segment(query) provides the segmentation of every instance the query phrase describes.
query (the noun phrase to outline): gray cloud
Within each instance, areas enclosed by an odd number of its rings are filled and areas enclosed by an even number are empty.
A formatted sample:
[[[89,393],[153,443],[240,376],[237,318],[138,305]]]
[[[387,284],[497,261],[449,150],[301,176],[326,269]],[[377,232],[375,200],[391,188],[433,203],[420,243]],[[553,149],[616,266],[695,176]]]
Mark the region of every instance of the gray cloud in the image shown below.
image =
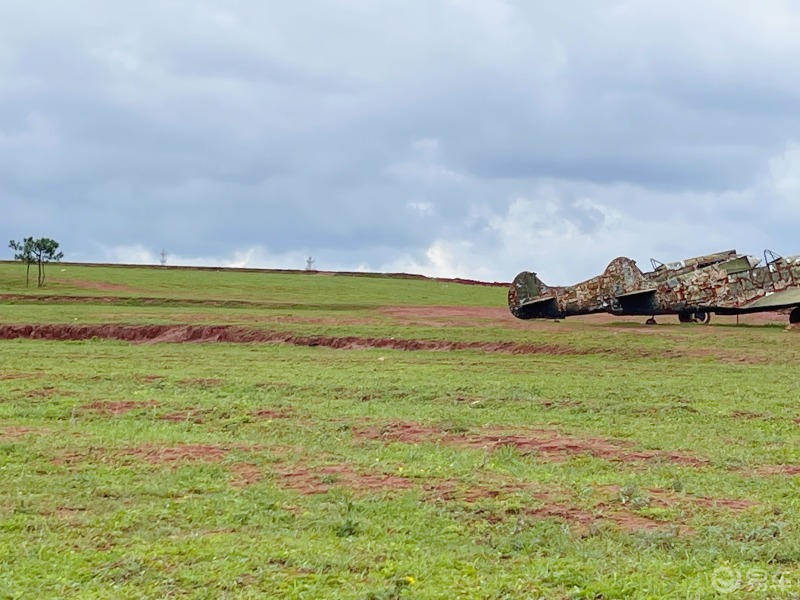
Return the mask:
[[[536,268],[556,284],[592,275],[617,254],[668,260],[730,247],[756,252],[764,245],[796,253],[794,227],[799,212],[800,124],[800,81],[790,76],[800,68],[800,10],[785,2],[593,2],[578,0],[564,3],[480,0],[272,2],[236,1],[107,3],[97,0],[9,2],[0,7],[0,192],[5,210],[0,233],[10,239],[32,234],[55,237],[71,259],[153,261],[163,245],[177,262],[293,267],[313,253],[321,268],[413,270],[436,274],[508,279],[523,268]]]

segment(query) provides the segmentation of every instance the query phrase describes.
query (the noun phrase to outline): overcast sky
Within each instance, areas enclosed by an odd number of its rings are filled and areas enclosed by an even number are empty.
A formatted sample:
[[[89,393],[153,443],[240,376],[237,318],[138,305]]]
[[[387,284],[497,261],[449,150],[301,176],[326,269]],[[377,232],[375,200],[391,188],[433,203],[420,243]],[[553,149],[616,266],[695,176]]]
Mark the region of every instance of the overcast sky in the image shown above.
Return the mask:
[[[536,270],[548,284],[568,284],[599,273],[614,256],[629,255],[647,268],[650,256],[666,261],[732,248],[759,255],[765,246],[783,254],[800,254],[800,4],[786,0],[561,0],[136,0],[1,0],[0,5],[0,190],[2,239],[45,236],[59,240],[68,261],[155,262],[163,246],[171,263],[302,268],[310,254],[320,269],[391,270],[508,281],[520,270]]]

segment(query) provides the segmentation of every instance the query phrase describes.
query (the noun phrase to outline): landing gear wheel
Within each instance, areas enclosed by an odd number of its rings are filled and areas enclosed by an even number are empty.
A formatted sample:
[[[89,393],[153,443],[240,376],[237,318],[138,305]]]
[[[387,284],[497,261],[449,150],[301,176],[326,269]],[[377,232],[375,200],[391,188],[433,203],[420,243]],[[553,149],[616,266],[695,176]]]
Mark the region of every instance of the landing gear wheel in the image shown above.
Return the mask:
[[[652,317],[648,319],[647,320],[645,323],[647,325],[656,325],[657,323],[655,319],[655,318]]]
[[[800,307],[795,307],[791,312],[789,316],[790,325],[791,324],[799,324],[800,322]]]
[[[694,321],[700,324],[709,324],[711,319],[711,314],[707,312],[700,311],[693,314]]]
[[[680,323],[692,323],[695,321],[694,316],[692,313],[688,313],[684,312],[685,313],[680,313],[678,314],[678,318]]]

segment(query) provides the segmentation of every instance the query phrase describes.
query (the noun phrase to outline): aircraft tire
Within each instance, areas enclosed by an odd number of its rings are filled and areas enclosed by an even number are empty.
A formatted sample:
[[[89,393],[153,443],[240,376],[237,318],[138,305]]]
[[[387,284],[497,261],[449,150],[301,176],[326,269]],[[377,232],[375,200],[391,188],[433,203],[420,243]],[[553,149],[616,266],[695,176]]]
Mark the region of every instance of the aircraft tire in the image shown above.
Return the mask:
[[[680,323],[690,323],[694,322],[694,315],[691,313],[684,312],[678,314],[678,318]]]
[[[711,313],[701,311],[694,313],[693,318],[696,323],[703,324],[709,324],[711,320]]]
[[[791,312],[789,316],[790,324],[796,324],[800,323],[800,307],[795,307]]]

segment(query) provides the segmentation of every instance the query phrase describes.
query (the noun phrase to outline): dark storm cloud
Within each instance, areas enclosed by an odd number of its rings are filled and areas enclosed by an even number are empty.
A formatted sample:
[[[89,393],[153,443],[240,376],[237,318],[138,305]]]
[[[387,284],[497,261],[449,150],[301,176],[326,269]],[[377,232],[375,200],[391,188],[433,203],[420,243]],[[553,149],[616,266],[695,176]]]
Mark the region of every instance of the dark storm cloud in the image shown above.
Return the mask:
[[[324,268],[398,269],[505,279],[539,261],[554,280],[590,275],[616,254],[658,255],[667,260],[733,246],[772,245],[794,251],[790,218],[799,216],[797,184],[800,81],[788,75],[800,68],[799,11],[786,2],[625,2],[530,2],[495,0],[331,0],[324,2],[102,2],[94,0],[23,2],[10,0],[0,7],[0,188],[5,208],[0,233],[8,238],[31,234],[52,236],[61,241],[69,259],[153,261],[161,246],[168,246],[174,261],[295,266],[312,252]]]

